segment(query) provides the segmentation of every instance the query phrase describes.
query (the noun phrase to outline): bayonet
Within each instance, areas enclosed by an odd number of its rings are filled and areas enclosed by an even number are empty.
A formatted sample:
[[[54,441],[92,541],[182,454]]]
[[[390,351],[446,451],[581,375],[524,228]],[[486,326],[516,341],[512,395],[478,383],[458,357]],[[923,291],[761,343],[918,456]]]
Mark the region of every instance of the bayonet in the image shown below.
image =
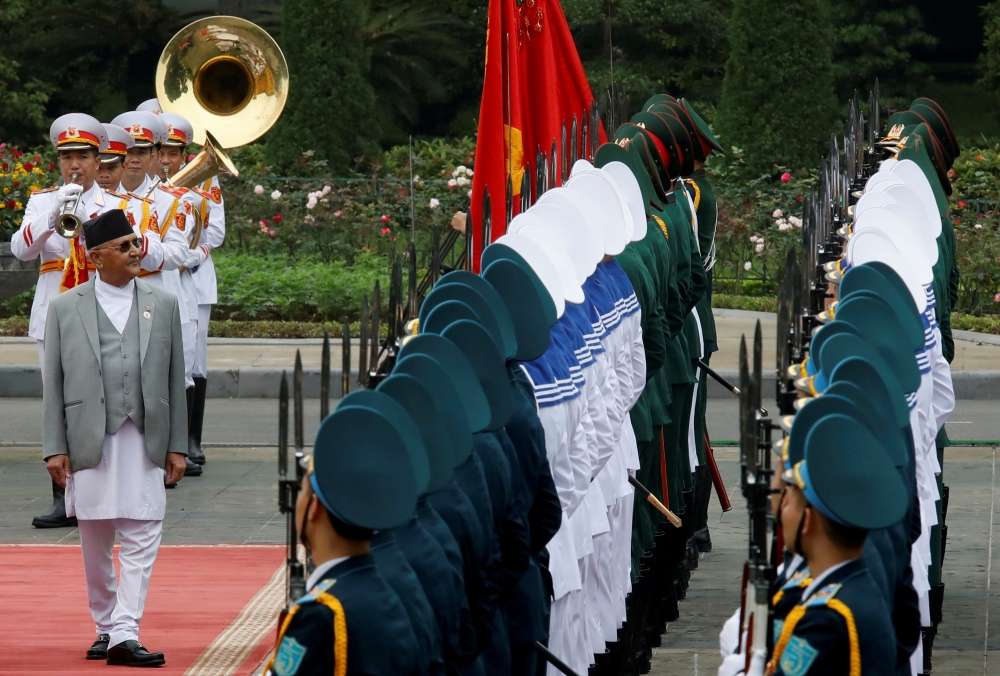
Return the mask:
[[[407,307],[406,317],[407,321],[417,318],[419,310],[417,288],[418,281],[417,276],[417,254],[415,241],[411,241],[407,252],[408,274]]]
[[[570,134],[569,159],[570,159],[569,163],[571,167],[579,158],[579,130],[577,116],[574,112],[572,119]]]
[[[559,155],[555,138],[552,142],[549,158],[548,172],[547,173],[548,177],[546,189],[556,187],[558,183],[559,169],[557,162]]]
[[[505,211],[505,223],[508,227],[513,217],[513,207],[514,203],[513,192],[512,178],[509,173],[506,180]]]
[[[320,419],[321,423],[329,413],[330,383],[330,346],[329,333],[325,330],[322,348],[321,359],[320,396]]]
[[[530,181],[531,169],[530,164],[528,164],[522,174],[520,197],[520,209],[519,213],[524,213],[530,208],[531,204],[531,179]]]
[[[369,307],[367,294],[364,294],[361,309],[359,337],[360,346],[359,355],[359,368],[358,383],[360,387],[367,387],[368,371],[369,339]]]
[[[599,119],[596,101],[591,101],[591,123],[590,146],[588,159],[592,161],[595,158],[597,150],[600,144],[600,136]]]
[[[376,279],[374,286],[371,310],[371,326],[370,330],[371,348],[369,359],[369,372],[368,383],[372,380],[371,375],[377,372],[381,346],[380,325],[381,299],[381,287],[380,280]]]
[[[350,387],[352,364],[352,350],[350,328],[349,322],[344,321],[342,329],[342,362],[341,397],[345,396],[350,392],[351,386]]]
[[[570,168],[568,158],[568,147],[567,130],[565,120],[563,120],[561,124],[560,151],[559,157],[560,173],[560,179],[559,184],[564,185],[568,178]]]

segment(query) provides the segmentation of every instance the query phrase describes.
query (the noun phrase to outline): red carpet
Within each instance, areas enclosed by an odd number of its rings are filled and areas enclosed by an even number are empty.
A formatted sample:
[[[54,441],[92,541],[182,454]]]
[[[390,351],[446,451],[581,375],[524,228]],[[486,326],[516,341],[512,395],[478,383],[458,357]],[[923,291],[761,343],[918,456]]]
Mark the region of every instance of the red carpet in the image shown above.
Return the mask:
[[[103,661],[85,661],[85,651],[97,637],[88,607],[81,552],[79,546],[11,545],[0,546],[0,642],[3,658],[0,662],[0,674],[26,674],[133,673],[129,668],[107,666]],[[155,565],[140,630],[140,641],[151,650],[165,652],[166,664],[157,673],[184,674],[214,640],[227,630],[244,608],[269,582],[285,557],[282,546],[203,546],[161,546]],[[205,673],[249,674],[272,646],[274,631],[273,625],[240,650],[232,650],[233,640],[225,641],[229,663],[243,661],[239,669],[204,669]],[[245,632],[235,638],[247,643]]]

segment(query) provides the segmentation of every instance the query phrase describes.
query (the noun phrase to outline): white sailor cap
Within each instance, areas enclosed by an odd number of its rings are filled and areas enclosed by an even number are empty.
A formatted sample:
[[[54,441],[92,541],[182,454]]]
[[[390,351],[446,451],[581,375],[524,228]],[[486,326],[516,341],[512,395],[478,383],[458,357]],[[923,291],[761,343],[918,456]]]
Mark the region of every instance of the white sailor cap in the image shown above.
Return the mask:
[[[119,115],[113,119],[111,123],[123,128],[133,137],[135,147],[149,147],[162,142],[162,137],[165,131],[165,125],[159,121],[158,116],[148,112],[136,111],[130,111]]]
[[[112,162],[124,158],[127,153],[128,149],[134,147],[135,141],[131,134],[119,126],[106,123],[102,125],[108,137],[108,146],[101,154],[101,162]]]
[[[178,147],[184,147],[193,141],[194,135],[193,127],[187,119],[175,113],[162,113],[157,117],[167,125],[167,137],[162,141],[163,145]]]
[[[529,257],[540,253],[545,255],[555,268],[563,297],[566,302],[577,304],[582,303],[585,296],[577,277],[576,268],[569,254],[557,237],[550,233],[534,237],[520,232],[532,228],[544,228],[545,221],[538,215],[529,211],[518,215],[511,221],[509,233],[502,238],[504,244],[521,254],[534,269],[534,265]]]
[[[108,136],[100,122],[91,116],[83,113],[71,113],[58,117],[50,127],[50,140],[57,150],[75,150],[92,148],[99,153],[104,152],[108,144]]]
[[[577,193],[565,187],[557,187],[544,192],[535,204],[553,204],[569,214],[572,222],[577,231],[579,238],[585,241],[590,249],[594,268],[603,258],[605,254],[605,237],[603,228],[600,223],[596,214],[587,214]]]
[[[153,113],[154,114],[158,114],[162,113],[160,105],[156,97],[143,102],[137,107],[137,111]]]

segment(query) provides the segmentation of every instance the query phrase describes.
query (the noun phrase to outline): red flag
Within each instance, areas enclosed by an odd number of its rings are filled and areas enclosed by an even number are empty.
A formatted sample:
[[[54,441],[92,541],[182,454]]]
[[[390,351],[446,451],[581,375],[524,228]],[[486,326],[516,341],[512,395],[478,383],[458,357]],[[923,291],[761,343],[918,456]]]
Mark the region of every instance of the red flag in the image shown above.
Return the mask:
[[[560,147],[563,123],[569,140],[574,114],[581,127],[594,99],[559,0],[490,0],[487,34],[485,78],[479,120],[470,216],[473,223],[473,250],[474,270],[478,272],[482,238],[483,199],[488,189],[492,213],[491,241],[504,234],[508,176],[512,189],[515,214],[519,212],[520,191],[523,172],[530,171],[529,180],[533,183],[538,149],[556,165],[556,186],[561,183],[560,153],[550,158],[553,141]],[[578,141],[579,155],[589,157],[581,137]],[[602,127],[598,129],[600,142],[607,140]]]

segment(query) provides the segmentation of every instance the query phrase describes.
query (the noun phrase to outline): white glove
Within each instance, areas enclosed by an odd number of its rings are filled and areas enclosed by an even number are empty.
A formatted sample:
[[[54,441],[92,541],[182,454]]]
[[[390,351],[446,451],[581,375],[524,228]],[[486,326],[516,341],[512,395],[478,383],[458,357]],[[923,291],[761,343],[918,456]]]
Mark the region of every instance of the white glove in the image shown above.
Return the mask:
[[[61,186],[56,195],[56,200],[48,218],[48,226],[50,230],[54,230],[57,217],[65,204],[74,201],[83,191],[83,187],[77,184],[71,183]],[[80,213],[80,208],[78,204],[77,214],[84,218]]]
[[[744,654],[736,654],[730,655],[724,659],[718,670],[718,676],[737,676],[741,675],[750,676],[764,676],[764,672],[766,665],[766,652],[762,650],[758,650],[752,655],[749,671],[744,671],[746,659]]]
[[[194,249],[189,251],[185,259],[184,266],[187,269],[192,271],[198,268],[207,259],[208,253],[203,247],[199,246]]]
[[[739,625],[740,615],[740,611],[738,608],[729,619],[725,623],[719,635],[719,645],[720,653],[724,659],[734,654],[738,648],[740,637],[740,629]]]

